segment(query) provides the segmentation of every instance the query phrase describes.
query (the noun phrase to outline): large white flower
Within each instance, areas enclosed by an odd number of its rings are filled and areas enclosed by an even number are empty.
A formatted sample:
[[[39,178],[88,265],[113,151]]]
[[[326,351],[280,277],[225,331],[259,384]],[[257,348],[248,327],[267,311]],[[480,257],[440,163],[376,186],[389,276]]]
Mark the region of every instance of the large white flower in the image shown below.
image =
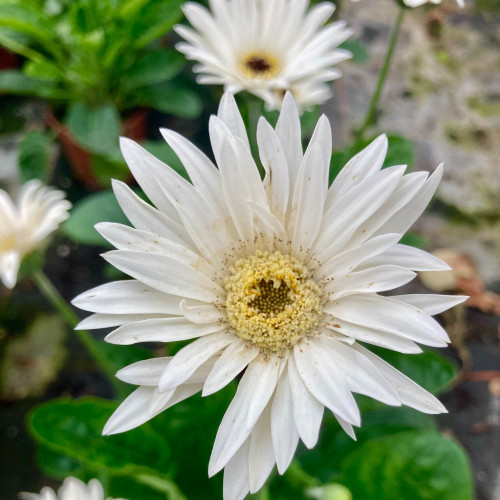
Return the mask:
[[[198,82],[205,84],[220,84],[233,93],[245,90],[258,96],[272,109],[279,109],[286,91],[292,91],[298,105],[302,108],[325,102],[330,96],[329,82],[340,77],[341,73],[334,65],[350,57],[350,52],[336,48],[350,36],[351,32],[341,20],[324,26],[335,10],[333,3],[322,3],[308,10],[309,0],[210,0],[211,12],[196,3],[187,2],[182,9],[195,30],[177,25],[176,30],[186,41],[176,46],[189,58],[198,62],[194,70],[199,73]]]
[[[404,175],[406,166],[381,169],[387,150],[387,137],[381,136],[348,163],[329,188],[328,183],[331,148],[331,126],[325,115],[320,119],[305,154],[302,148],[299,114],[292,96],[288,93],[275,130],[262,118],[256,134],[265,177],[263,182],[251,154],[244,124],[232,96],[227,93],[210,122],[210,136],[217,167],[186,139],[170,130],[161,131],[186,168],[192,184],[130,140],[122,139],[122,150],[134,176],[156,208],[144,202],[123,183],[114,182],[115,195],[134,228],[103,222],[96,229],[118,249],[104,255],[106,260],[135,279],[104,284],[75,298],[74,305],[96,313],[81,322],[80,329],[118,327],[105,338],[110,343],[165,342],[195,339],[174,356],[141,361],[123,369],[116,375],[123,381],[141,386],[127,398],[107,422],[105,435],[132,429],[200,390],[205,397],[219,390],[243,372],[236,394],[219,426],[209,466],[210,476],[224,468],[224,499],[237,500],[261,488],[276,462],[279,474],[286,471],[300,439],[311,449],[316,443],[325,405],[332,412],[346,432],[354,437],[352,426],[360,426],[360,413],[351,392],[368,395],[392,406],[407,405],[430,414],[446,411],[437,399],[360,344],[368,343],[406,353],[422,352],[417,343],[441,347],[449,342],[447,334],[431,316],[462,302],[463,297],[430,295],[403,295],[387,297],[378,294],[398,287],[414,279],[415,271],[444,270],[450,267],[426,252],[397,243],[430,201],[442,175],[441,165],[430,178],[425,171]]]
[[[101,483],[96,479],[92,479],[87,485],[78,479],[73,477],[69,477],[64,480],[63,484],[59,489],[57,493],[49,487],[44,487],[39,494],[29,493],[21,493],[19,497],[23,500],[104,500],[104,492]]]
[[[21,188],[15,203],[4,190],[0,190],[0,277],[6,287],[13,288],[17,280],[17,275],[22,258],[33,250],[69,216],[68,212],[72,205],[65,198],[65,193],[41,185],[39,181],[34,180],[27,183]]]

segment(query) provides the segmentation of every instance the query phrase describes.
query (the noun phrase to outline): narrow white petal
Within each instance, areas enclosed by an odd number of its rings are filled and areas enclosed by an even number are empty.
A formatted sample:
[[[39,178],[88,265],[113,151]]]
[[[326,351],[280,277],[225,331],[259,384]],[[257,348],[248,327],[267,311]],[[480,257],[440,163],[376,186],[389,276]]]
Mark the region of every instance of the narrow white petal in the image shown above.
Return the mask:
[[[227,464],[224,469],[223,492],[223,496],[224,500],[243,500],[249,492],[249,480],[248,476],[249,472],[248,461],[250,442],[249,438],[240,448],[233,457]]]
[[[397,288],[411,281],[417,274],[400,266],[392,265],[382,265],[380,266],[366,269],[361,271],[344,274],[333,275],[326,284],[325,289],[330,294],[329,300],[333,301],[357,293],[373,293],[390,290]]]
[[[224,293],[222,289],[208,278],[193,268],[174,259],[166,256],[139,252],[118,250],[109,252],[103,255],[106,260],[121,271],[159,291],[166,293],[207,302],[217,302]]]
[[[355,324],[394,334],[426,345],[442,347],[449,342],[448,336],[442,327],[432,318],[420,309],[393,299],[373,294],[361,294],[348,296],[333,303],[327,303],[324,307],[324,312],[342,320]]]
[[[128,366],[120,370],[116,373],[116,377],[124,382],[131,384],[145,386],[157,386],[162,373],[173,357],[161,357],[159,358],[153,358],[139,361]]]
[[[352,439],[356,441],[357,440],[354,431],[353,426],[337,415],[335,413],[334,416],[346,434],[348,434]]]
[[[419,309],[432,316],[439,314],[464,302],[469,298],[468,296],[454,295],[422,294],[410,294],[408,295],[397,295],[391,296],[391,298],[411,305]]]
[[[330,122],[326,116],[322,114],[317,124],[309,144],[308,150],[316,144],[320,147],[322,160],[323,160],[322,167],[322,171],[323,187],[324,191],[323,196],[325,196],[328,188],[330,167],[330,162],[332,154],[332,132]],[[317,164],[314,174],[319,176],[320,170]]]
[[[200,338],[181,349],[174,357],[160,378],[159,385],[160,393],[174,388],[185,382],[200,366],[219,352],[232,341],[232,335],[225,332],[221,332],[212,334],[208,336]]]
[[[75,330],[100,329],[115,327],[128,323],[145,320],[145,319],[162,318],[168,317],[167,315],[159,314],[113,314],[97,313],[89,316],[81,321],[75,328]]]
[[[154,394],[155,387],[139,387],[126,398],[108,420],[103,430],[103,435],[111,435],[127,431],[137,427],[148,421],[151,418],[147,411],[144,411],[150,404]]]
[[[199,324],[193,323],[182,317],[171,317],[173,318],[149,319],[128,324],[121,326],[106,336],[105,340],[109,343],[120,345],[129,345],[141,342],[172,342],[188,340],[208,335],[219,331],[225,328],[225,326],[217,323]]]
[[[334,413],[337,414],[350,423],[356,425],[360,425],[360,415],[359,410],[346,382],[345,375],[337,366],[333,365],[325,349],[315,341],[304,341],[294,347],[294,355],[297,369],[306,386],[316,399],[317,399]]]
[[[272,443],[276,460],[277,467],[280,474],[284,474],[292,460],[299,441],[299,435],[295,423],[293,405],[293,400],[288,373],[284,371],[277,386],[276,393],[273,399],[271,411],[271,423]]]
[[[400,406],[401,403],[396,392],[370,361],[353,348],[324,335],[321,335],[319,341],[323,348],[327,350],[331,363],[335,363],[345,374],[347,383],[351,391],[371,397],[391,406]]]
[[[226,125],[235,137],[239,137],[250,151],[250,147],[246,130],[245,125],[233,95],[230,93],[226,92],[221,99],[218,111],[218,116]]]
[[[262,487],[269,476],[275,464],[275,460],[271,435],[270,409],[270,405],[267,405],[257,422],[251,434],[250,440],[249,461],[249,485],[250,493],[255,493]]]
[[[290,356],[288,362],[288,373],[293,401],[293,410],[296,427],[301,439],[310,450],[316,445],[323,416],[324,409],[324,405],[317,400],[306,387],[296,367],[294,356]]]
[[[216,392],[224,387],[236,377],[241,372],[246,368],[248,364],[256,358],[260,351],[257,347],[252,347],[246,342],[240,339],[236,339],[226,348],[214,366],[206,380],[203,390],[203,396],[207,396]]]
[[[139,281],[133,280],[124,280],[107,283],[87,291],[76,297],[72,302],[74,306],[84,310],[98,313],[111,314],[152,314],[156,313],[177,315],[181,315],[180,306],[181,297],[163,293]]]
[[[425,413],[433,414],[446,413],[447,411],[438,399],[386,362],[362,346],[355,344],[353,348],[372,361],[379,371],[395,388],[401,401],[404,405],[409,406]]]
[[[14,288],[17,281],[17,276],[19,269],[21,261],[20,254],[16,251],[10,251],[3,254],[0,258],[0,277],[3,283],[6,287],[10,289]]]
[[[191,305],[188,300],[185,299],[181,301],[180,306],[181,312],[187,320],[193,323],[204,324],[208,323],[221,322],[225,320],[225,314],[211,304]]]
[[[388,263],[404,267],[411,270],[418,271],[441,271],[450,270],[450,267],[445,262],[429,253],[417,248],[405,245],[398,244],[389,249],[382,254],[375,256],[364,262],[363,268],[376,266]]]

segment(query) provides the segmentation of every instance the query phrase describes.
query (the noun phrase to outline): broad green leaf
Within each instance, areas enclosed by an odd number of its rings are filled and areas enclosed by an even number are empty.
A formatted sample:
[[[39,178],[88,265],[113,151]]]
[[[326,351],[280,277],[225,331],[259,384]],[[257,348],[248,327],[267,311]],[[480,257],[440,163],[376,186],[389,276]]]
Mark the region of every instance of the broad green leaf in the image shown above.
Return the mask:
[[[452,384],[458,373],[457,366],[449,360],[437,352],[427,349],[422,354],[404,354],[377,347],[370,347],[370,349],[394,367],[406,375],[414,381],[433,394],[440,394],[447,390]]]
[[[383,167],[386,167],[396,165],[408,165],[408,167],[412,167],[414,163],[414,143],[401,136],[395,135],[388,135],[389,146],[386,158]]]
[[[27,76],[41,80],[45,82],[54,82],[56,83],[62,81],[62,76],[60,71],[58,67],[54,64],[46,60],[40,61],[29,61],[23,66],[23,71]]]
[[[454,441],[435,432],[405,432],[368,441],[342,460],[340,482],[348,487],[356,500],[372,500],[376,499],[393,500],[473,500],[473,486],[470,467],[464,450]]]
[[[28,416],[28,427],[32,435],[38,443],[56,453],[62,453],[75,460],[79,461],[92,468],[103,468],[114,474],[126,474],[135,473],[140,468],[155,470],[168,475],[168,461],[171,449],[161,435],[153,431],[150,426],[146,425],[119,435],[102,436],[102,430],[106,422],[117,407],[116,403],[92,397],[86,397],[78,400],[62,398],[50,401],[34,408]]]
[[[168,82],[164,84],[143,88],[139,94],[135,97],[135,104],[151,107],[163,112],[184,118],[196,118],[202,113],[202,103],[196,92],[188,88]]]
[[[173,500],[176,498],[172,496],[166,497],[165,493],[157,491],[143,484],[138,483],[137,480],[131,477],[119,476],[115,476],[109,482],[106,493],[113,498],[122,498],[130,500],[167,500]]]
[[[96,108],[92,108],[83,103],[79,102],[72,105],[69,110],[66,119],[66,123],[79,144],[89,151],[97,154],[106,155],[112,154],[118,148],[118,140],[120,132],[120,118],[118,112],[114,106],[110,104],[105,105]]]
[[[142,87],[154,85],[170,80],[181,71],[185,63],[185,58],[178,52],[173,50],[165,49],[164,50],[147,52],[131,69],[130,71],[122,75],[124,89],[129,92]]]
[[[48,180],[51,164],[51,147],[53,140],[52,136],[42,132],[33,130],[26,133],[21,142],[19,148],[19,164],[21,181],[26,182],[32,179],[39,179],[45,182]]]
[[[62,453],[56,452],[47,447],[40,445],[37,450],[37,459],[38,465],[44,474],[59,479],[63,479],[69,476],[80,477],[84,471],[84,467],[81,462]]]
[[[351,61],[360,64],[367,64],[370,60],[370,56],[366,47],[360,40],[351,39],[343,42],[339,47],[339,48],[347,50],[352,53],[352,57]]]
[[[112,191],[105,191],[107,192],[94,193],[77,202],[72,211],[70,217],[62,226],[63,232],[71,239],[77,243],[91,245],[110,246],[99,234],[95,229],[94,225],[100,222],[116,222],[126,224],[129,223],[118,204]]]
[[[420,249],[424,249],[428,248],[429,244],[429,240],[426,238],[416,233],[410,232],[404,235],[400,241],[401,244],[412,246]]]
[[[0,72],[0,92],[15,95],[31,95],[44,98],[55,99],[65,99],[69,96],[66,90],[58,88],[52,83],[35,78],[30,77],[18,70],[5,70]]]
[[[110,157],[106,157],[98,155],[92,155],[92,169],[100,185],[105,188],[110,188],[112,179],[124,181],[131,176],[130,171],[119,150]]]

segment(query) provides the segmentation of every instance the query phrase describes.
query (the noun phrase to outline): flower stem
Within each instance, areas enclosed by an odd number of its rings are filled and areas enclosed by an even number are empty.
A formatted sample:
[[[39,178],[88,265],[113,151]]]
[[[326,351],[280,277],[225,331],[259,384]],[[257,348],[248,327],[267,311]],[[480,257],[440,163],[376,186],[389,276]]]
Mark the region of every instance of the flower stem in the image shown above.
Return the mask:
[[[32,278],[41,292],[54,308],[59,311],[69,325],[73,330],[79,322],[79,319],[71,307],[65,300],[44,272],[40,269],[32,273]],[[114,371],[109,364],[107,359],[99,347],[98,343],[88,331],[79,330],[75,330],[78,338],[101,368],[111,385],[120,396],[124,396],[124,389],[114,375]]]
[[[395,49],[399,36],[401,27],[406,10],[407,9],[400,6],[398,16],[392,30],[389,43],[382,68],[380,72],[374,94],[373,94],[363,123],[356,133],[355,145],[361,143],[368,128],[373,124],[375,117],[379,100],[386,81]]]

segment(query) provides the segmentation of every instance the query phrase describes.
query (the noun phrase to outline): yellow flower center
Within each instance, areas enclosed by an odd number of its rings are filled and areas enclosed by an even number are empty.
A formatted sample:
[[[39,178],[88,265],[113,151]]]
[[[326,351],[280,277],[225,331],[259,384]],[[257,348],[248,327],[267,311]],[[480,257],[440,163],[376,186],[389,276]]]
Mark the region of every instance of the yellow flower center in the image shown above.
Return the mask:
[[[266,52],[256,51],[252,51],[247,53],[241,58],[239,66],[241,73],[246,77],[250,79],[255,79],[268,80],[273,78],[279,73],[279,64],[276,57]]]
[[[255,255],[241,259],[230,269],[231,275],[224,281],[227,292],[226,307],[229,322],[239,337],[262,349],[276,352],[291,348],[302,338],[313,331],[318,324],[322,314],[321,288],[312,280],[306,267],[293,257],[276,252],[272,254],[258,251]]]

